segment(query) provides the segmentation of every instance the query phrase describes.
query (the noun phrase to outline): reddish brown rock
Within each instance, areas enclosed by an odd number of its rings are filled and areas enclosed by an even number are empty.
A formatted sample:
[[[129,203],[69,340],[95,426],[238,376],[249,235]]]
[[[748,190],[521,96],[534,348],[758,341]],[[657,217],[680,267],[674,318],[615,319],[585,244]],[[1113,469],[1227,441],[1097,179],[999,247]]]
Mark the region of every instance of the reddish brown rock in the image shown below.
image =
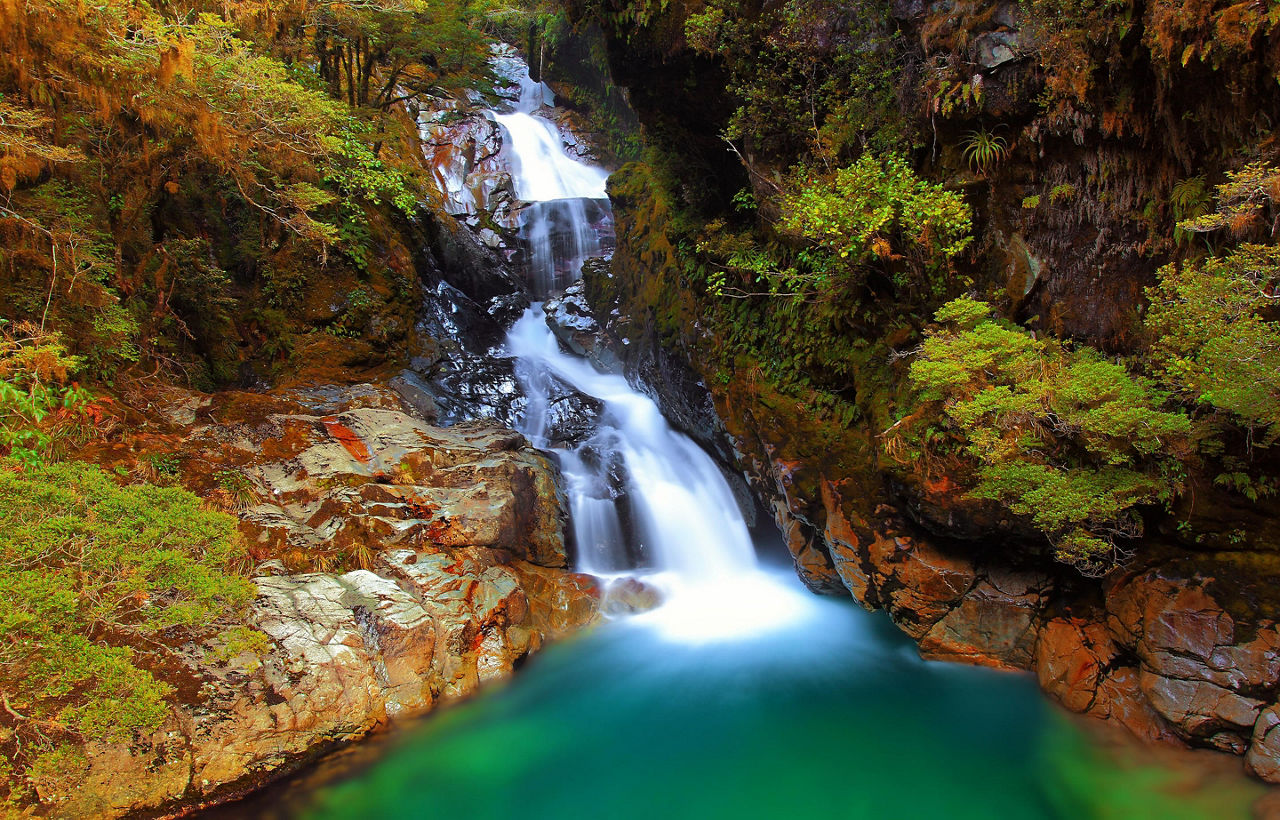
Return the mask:
[[[959,603],[974,587],[978,576],[972,562],[963,558],[944,554],[928,542],[901,537],[877,538],[869,544],[870,560],[884,580],[879,582],[881,600],[900,626],[913,637],[921,639]],[[954,617],[942,633],[952,632],[949,637],[937,636],[934,644],[958,642],[977,649],[983,640],[979,638],[967,639],[954,631],[965,627]],[[1000,598],[997,593],[989,597],[993,600]],[[984,602],[980,607],[989,609]]]
[[[566,572],[563,532],[565,508],[552,465],[517,434],[488,424],[435,428],[391,406],[395,394],[370,387],[367,406],[351,399],[337,413],[326,398],[294,395],[218,396],[218,402],[191,402],[198,411],[181,417],[215,422],[171,436],[170,444],[203,454],[187,466],[189,484],[231,469],[246,477],[254,503],[241,513],[252,553],[267,559],[255,579],[260,593],[246,619],[265,638],[266,650],[225,659],[220,635],[178,648],[183,678],[197,681],[199,694],[177,704],[163,729],[134,743],[90,746],[84,778],[66,793],[40,795],[62,817],[114,817],[133,812],[161,812],[213,801],[255,786],[334,743],[352,740],[397,717],[418,714],[509,674],[526,654],[598,620],[600,593],[593,579]],[[344,573],[287,571],[301,556],[360,562],[369,568]]]
[[[861,546],[864,540],[855,529],[855,524],[847,516],[839,484],[825,479],[821,482],[822,500],[825,516],[825,525],[822,537],[832,564],[845,588],[853,595],[854,599],[865,606],[872,605],[871,582],[864,564],[864,558]],[[866,530],[865,522],[858,521],[858,528]]]
[[[1098,697],[1098,689],[1107,668],[1116,657],[1116,649],[1105,626],[1097,622],[1078,618],[1055,618],[1046,622],[1040,631],[1035,650],[1035,672],[1042,688],[1062,702],[1069,709],[1076,712],[1088,712],[1094,707]]]
[[[1008,572],[992,575],[982,580],[920,639],[920,650],[925,657],[947,660],[955,660],[1006,669],[1024,669],[1030,666],[1034,655],[1036,624],[1042,604],[1041,595],[1044,580],[1034,576]]]

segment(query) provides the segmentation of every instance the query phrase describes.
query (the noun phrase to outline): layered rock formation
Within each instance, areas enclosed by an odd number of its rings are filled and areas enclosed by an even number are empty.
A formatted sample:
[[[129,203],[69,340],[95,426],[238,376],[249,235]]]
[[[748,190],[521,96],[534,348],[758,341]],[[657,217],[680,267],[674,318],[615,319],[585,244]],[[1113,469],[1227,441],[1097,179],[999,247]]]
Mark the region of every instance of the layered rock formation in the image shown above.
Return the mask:
[[[64,789],[39,795],[63,817],[110,817],[143,810],[166,811],[216,802],[250,790],[338,744],[360,737],[391,720],[416,715],[510,674],[529,653],[596,620],[600,595],[593,579],[568,572],[563,529],[565,510],[554,467],[515,432],[480,423],[438,429],[404,412],[394,391],[367,385],[258,394],[169,396],[176,418],[162,439],[188,456],[179,467],[187,485],[207,484],[211,499],[241,507],[242,531],[255,558],[258,596],[242,624],[219,624],[201,641],[172,647],[161,676],[179,691],[179,702],[160,731],[131,743],[89,747],[86,766]],[[100,454],[122,467],[140,454],[122,449]],[[226,475],[246,476],[228,500]],[[250,626],[257,638],[234,637],[236,626]]]

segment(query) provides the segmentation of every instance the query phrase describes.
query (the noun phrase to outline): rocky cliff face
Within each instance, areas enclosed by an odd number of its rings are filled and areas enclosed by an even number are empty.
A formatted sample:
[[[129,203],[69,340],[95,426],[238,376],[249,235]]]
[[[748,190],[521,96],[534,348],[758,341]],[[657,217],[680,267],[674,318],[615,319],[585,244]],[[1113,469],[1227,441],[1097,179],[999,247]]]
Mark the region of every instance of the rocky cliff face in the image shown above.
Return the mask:
[[[171,647],[159,676],[177,687],[180,701],[159,731],[130,743],[90,747],[85,769],[39,794],[42,802],[63,817],[110,817],[141,811],[169,812],[229,799],[395,719],[418,715],[508,675],[530,653],[597,620],[599,593],[593,579],[568,572],[564,533],[566,510],[554,466],[511,430],[482,422],[439,429],[409,414],[396,391],[371,384],[300,388],[265,394],[165,392],[166,421],[158,419],[132,443],[103,448],[97,459],[122,471],[147,463],[148,449],[181,453],[174,479],[204,491],[212,503],[239,509],[242,533],[257,564],[253,574],[259,595],[242,622],[260,636],[246,646],[231,641],[226,623],[200,641]]]

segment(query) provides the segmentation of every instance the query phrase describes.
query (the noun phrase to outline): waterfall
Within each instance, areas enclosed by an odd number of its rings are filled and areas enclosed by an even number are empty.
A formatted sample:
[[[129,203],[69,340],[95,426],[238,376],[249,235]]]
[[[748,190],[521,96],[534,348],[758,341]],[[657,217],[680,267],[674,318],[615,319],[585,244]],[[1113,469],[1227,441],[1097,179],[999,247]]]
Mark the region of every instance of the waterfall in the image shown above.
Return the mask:
[[[520,234],[529,248],[528,268],[536,295],[544,296],[575,281],[586,259],[604,254],[611,236],[611,221],[605,189],[608,173],[602,168],[583,162],[566,154],[563,138],[554,123],[542,116],[555,97],[544,83],[532,81],[525,63],[510,55],[499,58],[499,70],[508,75],[518,91],[510,112],[491,114],[505,132],[504,147],[517,198],[526,203],[519,217]]]
[[[731,489],[714,461],[688,437],[671,428],[652,399],[633,389],[622,376],[598,372],[585,360],[563,352],[547,326],[540,306],[534,306],[515,324],[508,338],[508,348],[519,362],[517,374],[529,388],[530,408],[525,431],[538,444],[545,446],[538,420],[542,417],[539,398],[546,394],[536,386],[547,376],[557,378],[578,391],[601,401],[606,409],[594,434],[562,459],[562,471],[568,482],[576,538],[582,552],[581,569],[601,576],[617,571],[618,556],[597,549],[601,545],[618,542],[618,517],[598,502],[609,501],[602,470],[592,468],[591,461],[604,468],[616,463],[623,469],[634,522],[641,541],[650,548],[654,564],[694,583],[709,582],[755,568],[753,544]]]
[[[610,581],[640,575],[665,598],[662,606],[635,619],[676,640],[709,640],[751,634],[791,624],[814,604],[758,568],[752,540],[729,484],[712,458],[688,437],[671,428],[654,402],[617,374],[598,372],[587,360],[562,351],[537,302],[513,326],[505,344],[527,405],[520,427],[535,445],[556,453],[564,477],[578,554],[578,569]],[[529,248],[525,266],[536,297],[543,298],[579,279],[584,260],[611,251],[612,217],[605,191],[607,171],[571,155],[557,127],[547,115],[554,96],[543,83],[531,81],[527,67],[508,49],[495,55],[495,68],[511,80],[507,110],[488,112],[503,134],[500,156],[519,202],[519,231]],[[558,446],[548,438],[554,403],[575,392],[600,403],[599,421],[584,441]],[[444,191],[453,200],[464,186],[453,184]]]

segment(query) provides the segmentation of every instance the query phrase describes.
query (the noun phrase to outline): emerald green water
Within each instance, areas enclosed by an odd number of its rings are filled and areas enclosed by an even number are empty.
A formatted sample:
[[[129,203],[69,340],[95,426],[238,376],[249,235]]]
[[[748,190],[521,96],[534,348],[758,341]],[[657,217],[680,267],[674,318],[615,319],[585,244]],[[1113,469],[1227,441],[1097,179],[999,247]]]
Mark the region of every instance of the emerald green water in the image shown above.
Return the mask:
[[[241,808],[234,816],[268,815],[331,820],[375,818],[506,820],[513,818],[611,818],[617,820],[740,818],[1245,818],[1262,789],[1239,778],[1202,776],[1140,762],[1124,762],[1096,747],[1040,695],[1029,677],[919,660],[912,645],[885,619],[841,602],[811,598],[802,617],[785,629],[717,643],[682,643],[665,639],[642,623],[615,622],[536,656],[509,684],[370,747],[371,762],[343,767]]]

